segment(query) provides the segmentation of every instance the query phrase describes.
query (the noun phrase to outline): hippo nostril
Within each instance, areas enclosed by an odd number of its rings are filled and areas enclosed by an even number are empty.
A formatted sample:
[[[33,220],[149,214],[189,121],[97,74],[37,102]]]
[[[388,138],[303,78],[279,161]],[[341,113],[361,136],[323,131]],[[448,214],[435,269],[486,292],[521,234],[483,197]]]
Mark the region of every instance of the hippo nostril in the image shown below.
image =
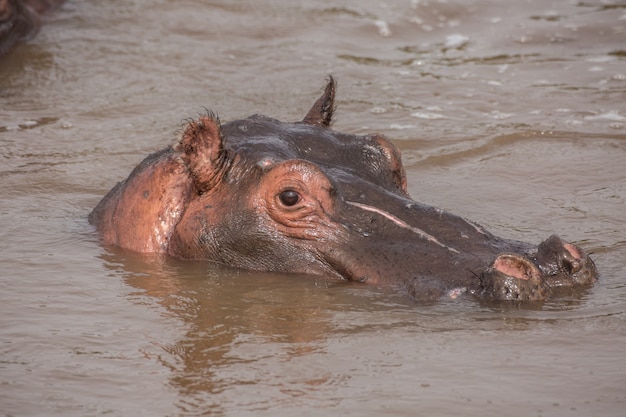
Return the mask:
[[[577,272],[581,270],[583,266],[583,264],[581,260],[577,259],[570,264],[570,269],[572,274]]]
[[[567,243],[563,243],[563,248],[567,250],[572,257],[579,260],[583,257],[582,256],[579,249],[574,245]]]
[[[540,274],[539,270],[528,260],[518,255],[508,254],[502,254],[496,258],[492,265],[492,268],[508,276],[522,280],[526,280],[537,279]]]
[[[575,246],[571,244],[567,243],[563,243],[562,248],[564,249],[560,256],[560,264],[565,273],[573,274],[579,271],[583,268],[583,261],[581,253],[579,249]]]
[[[583,269],[585,262],[584,256],[581,251],[573,244],[563,242],[558,236],[554,235],[538,246],[537,259],[538,263],[546,273],[550,274],[559,273],[563,273],[571,275]]]
[[[576,258],[569,252],[561,254],[560,262],[561,260],[560,265],[563,270],[568,274],[573,274],[581,270],[583,266],[582,259]]]

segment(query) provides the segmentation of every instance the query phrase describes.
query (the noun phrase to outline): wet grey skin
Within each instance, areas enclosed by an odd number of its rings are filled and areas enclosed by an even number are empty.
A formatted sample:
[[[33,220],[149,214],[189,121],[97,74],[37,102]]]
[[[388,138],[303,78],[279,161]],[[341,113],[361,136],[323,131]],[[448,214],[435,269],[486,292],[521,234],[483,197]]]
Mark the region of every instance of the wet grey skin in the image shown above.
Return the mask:
[[[484,300],[529,302],[546,300],[564,289],[587,288],[597,280],[595,264],[582,249],[553,235],[537,246],[495,236],[479,225],[439,209],[413,201],[407,191],[407,181],[399,150],[387,138],[377,134],[361,136],[341,133],[331,129],[336,87],[334,79],[330,78],[324,92],[301,122],[285,123],[265,116],[257,115],[223,124],[210,114],[188,123],[178,144],[150,156],[104,198],[89,216],[107,242],[140,252],[158,252],[186,259],[203,259],[249,270],[307,273],[363,283],[395,287],[421,301],[471,296]]]

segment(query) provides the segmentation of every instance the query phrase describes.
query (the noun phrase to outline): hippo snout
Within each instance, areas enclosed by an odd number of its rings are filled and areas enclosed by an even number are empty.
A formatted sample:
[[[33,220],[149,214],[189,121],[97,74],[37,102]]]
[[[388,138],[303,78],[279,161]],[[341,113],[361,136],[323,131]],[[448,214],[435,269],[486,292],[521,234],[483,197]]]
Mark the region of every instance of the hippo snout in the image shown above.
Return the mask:
[[[562,289],[583,285],[591,285],[597,278],[597,273],[594,262],[576,245],[562,241],[557,235],[553,235],[538,246],[535,254],[524,254],[506,253],[498,255],[481,277],[482,295],[499,300],[520,301],[532,301],[545,300],[552,292]]]
[[[579,248],[572,244],[563,242],[557,235],[553,235],[548,239],[540,244],[537,251],[536,260],[537,264],[549,275],[553,275],[555,271],[568,275],[574,275],[581,271],[585,266],[585,260],[589,259]]]

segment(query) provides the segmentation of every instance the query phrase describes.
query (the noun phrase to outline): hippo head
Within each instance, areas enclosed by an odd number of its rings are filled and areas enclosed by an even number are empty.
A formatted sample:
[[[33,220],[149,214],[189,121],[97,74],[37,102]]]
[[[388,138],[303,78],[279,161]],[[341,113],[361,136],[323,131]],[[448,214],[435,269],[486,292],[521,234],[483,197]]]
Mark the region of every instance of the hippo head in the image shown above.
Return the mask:
[[[589,285],[596,279],[594,263],[581,249],[554,236],[537,246],[499,238],[473,223],[439,209],[414,202],[408,194],[406,177],[398,149],[382,135],[354,136],[329,129],[334,109],[335,81],[331,78],[323,94],[301,122],[287,123],[259,115],[221,125],[215,116],[207,115],[187,124],[177,145],[150,156],[135,169],[128,179],[114,188],[93,211],[90,218],[108,242],[141,252],[160,252],[186,259],[203,259],[245,269],[304,273],[335,277],[353,281],[400,286],[416,299],[432,299],[463,294],[498,300],[544,300],[557,288]]]

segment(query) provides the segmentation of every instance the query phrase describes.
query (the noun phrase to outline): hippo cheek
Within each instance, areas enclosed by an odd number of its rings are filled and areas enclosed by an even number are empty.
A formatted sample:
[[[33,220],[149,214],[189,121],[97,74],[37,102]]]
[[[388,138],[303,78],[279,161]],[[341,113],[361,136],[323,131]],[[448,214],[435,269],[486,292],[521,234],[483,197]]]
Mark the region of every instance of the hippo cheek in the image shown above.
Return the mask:
[[[372,284],[376,284],[380,282],[384,272],[380,269],[384,269],[389,266],[375,263],[371,261],[378,258],[378,254],[373,251],[369,253],[366,248],[361,247],[358,254],[348,250],[343,249],[339,246],[331,248],[319,248],[324,260],[339,277],[346,280]],[[348,247],[351,245],[347,244],[344,246]]]

